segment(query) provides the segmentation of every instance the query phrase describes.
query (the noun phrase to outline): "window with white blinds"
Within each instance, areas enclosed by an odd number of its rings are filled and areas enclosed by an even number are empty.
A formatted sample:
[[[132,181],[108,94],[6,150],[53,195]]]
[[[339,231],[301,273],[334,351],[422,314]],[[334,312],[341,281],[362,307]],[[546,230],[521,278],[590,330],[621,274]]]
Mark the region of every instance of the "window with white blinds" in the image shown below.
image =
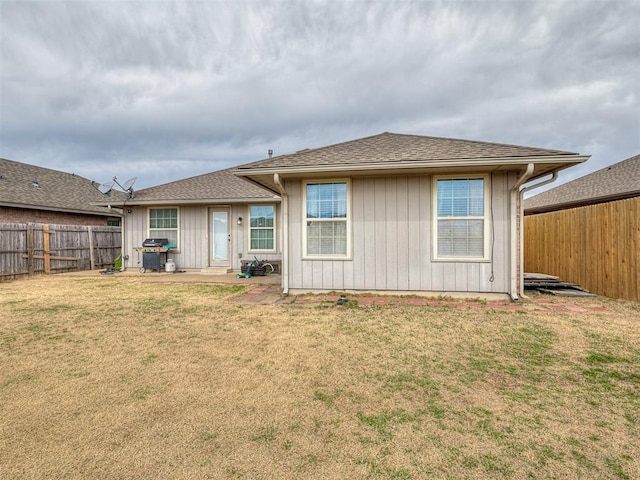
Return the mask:
[[[435,222],[435,259],[456,259],[460,258],[479,259],[485,259],[487,255],[487,205],[486,180],[485,176],[465,178],[450,178],[436,177],[435,182],[436,215]]]
[[[340,181],[312,182],[305,182],[304,186],[305,214],[305,240],[304,244],[306,257],[346,258],[348,254],[349,236],[349,181],[344,180]]]

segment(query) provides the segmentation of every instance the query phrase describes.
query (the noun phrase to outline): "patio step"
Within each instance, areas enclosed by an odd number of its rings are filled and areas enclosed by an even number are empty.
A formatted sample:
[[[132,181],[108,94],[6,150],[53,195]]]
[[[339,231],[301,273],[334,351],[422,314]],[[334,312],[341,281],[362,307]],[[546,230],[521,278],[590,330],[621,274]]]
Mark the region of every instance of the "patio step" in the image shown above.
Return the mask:
[[[209,268],[204,268],[200,270],[201,273],[215,275],[225,275],[233,272],[233,269],[228,267],[207,267]]]

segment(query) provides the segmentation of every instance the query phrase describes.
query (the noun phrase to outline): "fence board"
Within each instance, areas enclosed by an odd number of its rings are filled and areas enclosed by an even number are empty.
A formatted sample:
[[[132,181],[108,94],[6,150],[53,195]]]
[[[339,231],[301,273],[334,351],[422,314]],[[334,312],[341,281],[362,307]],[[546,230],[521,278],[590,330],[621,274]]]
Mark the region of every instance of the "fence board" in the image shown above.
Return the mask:
[[[622,298],[640,302],[640,197],[629,199],[546,213],[526,216],[524,227],[524,271],[550,274],[558,276],[565,280],[576,283],[594,293],[614,298]]]
[[[61,225],[2,223],[0,227],[0,280],[25,275],[31,275],[41,273],[56,273],[89,269],[93,266],[99,268],[112,267],[121,250],[121,227]]]

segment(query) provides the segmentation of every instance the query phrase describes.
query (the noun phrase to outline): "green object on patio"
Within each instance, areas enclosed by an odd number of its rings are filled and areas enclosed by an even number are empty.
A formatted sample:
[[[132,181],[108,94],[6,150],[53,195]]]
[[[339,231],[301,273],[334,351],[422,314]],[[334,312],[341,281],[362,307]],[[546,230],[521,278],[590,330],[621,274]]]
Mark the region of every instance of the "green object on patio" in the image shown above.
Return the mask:
[[[122,268],[122,256],[121,254],[117,256],[114,262],[114,269],[117,270],[121,270]]]

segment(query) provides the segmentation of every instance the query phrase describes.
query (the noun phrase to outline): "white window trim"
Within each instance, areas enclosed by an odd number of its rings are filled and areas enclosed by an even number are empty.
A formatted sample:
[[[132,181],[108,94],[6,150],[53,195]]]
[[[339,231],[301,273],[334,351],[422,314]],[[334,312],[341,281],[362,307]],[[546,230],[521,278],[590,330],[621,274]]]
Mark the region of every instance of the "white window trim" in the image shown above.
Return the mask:
[[[277,238],[277,211],[276,204],[249,204],[247,207],[247,216],[248,220],[247,224],[248,252],[254,252],[258,253],[263,252],[267,253],[272,253],[276,252]],[[273,207],[274,214],[273,225],[273,249],[251,249],[251,233],[252,229],[251,224],[251,206],[269,206]],[[256,229],[261,228],[272,228],[270,227],[256,227]]]
[[[432,180],[432,242],[433,246],[432,257],[432,261],[477,262],[486,262],[490,261],[490,250],[491,234],[490,195],[491,195],[489,178],[489,174],[458,174],[454,175],[433,175]],[[483,235],[483,256],[438,256],[438,188],[437,180],[460,179],[481,179],[484,181],[484,215],[480,217],[473,216],[469,217],[445,217],[449,219],[458,219],[462,220],[475,219],[482,219],[484,228]]]
[[[316,179],[304,180],[302,184],[302,242],[303,260],[351,260],[351,245],[352,213],[351,208],[352,203],[351,178],[337,178],[335,179]],[[345,221],[347,234],[347,247],[346,254],[342,255],[320,255],[308,254],[307,249],[307,202],[306,193],[308,184],[321,184],[324,183],[345,183],[347,188],[346,199],[347,204],[346,209],[346,219],[315,219],[312,221]]]
[[[176,238],[176,249],[173,251],[178,251],[180,247],[180,207],[176,206],[155,206],[153,207],[148,207],[147,210],[146,223],[147,221],[147,238],[155,238],[153,231],[150,226],[150,210],[167,209],[177,209],[177,219]],[[160,230],[174,230],[172,229],[157,229]]]

